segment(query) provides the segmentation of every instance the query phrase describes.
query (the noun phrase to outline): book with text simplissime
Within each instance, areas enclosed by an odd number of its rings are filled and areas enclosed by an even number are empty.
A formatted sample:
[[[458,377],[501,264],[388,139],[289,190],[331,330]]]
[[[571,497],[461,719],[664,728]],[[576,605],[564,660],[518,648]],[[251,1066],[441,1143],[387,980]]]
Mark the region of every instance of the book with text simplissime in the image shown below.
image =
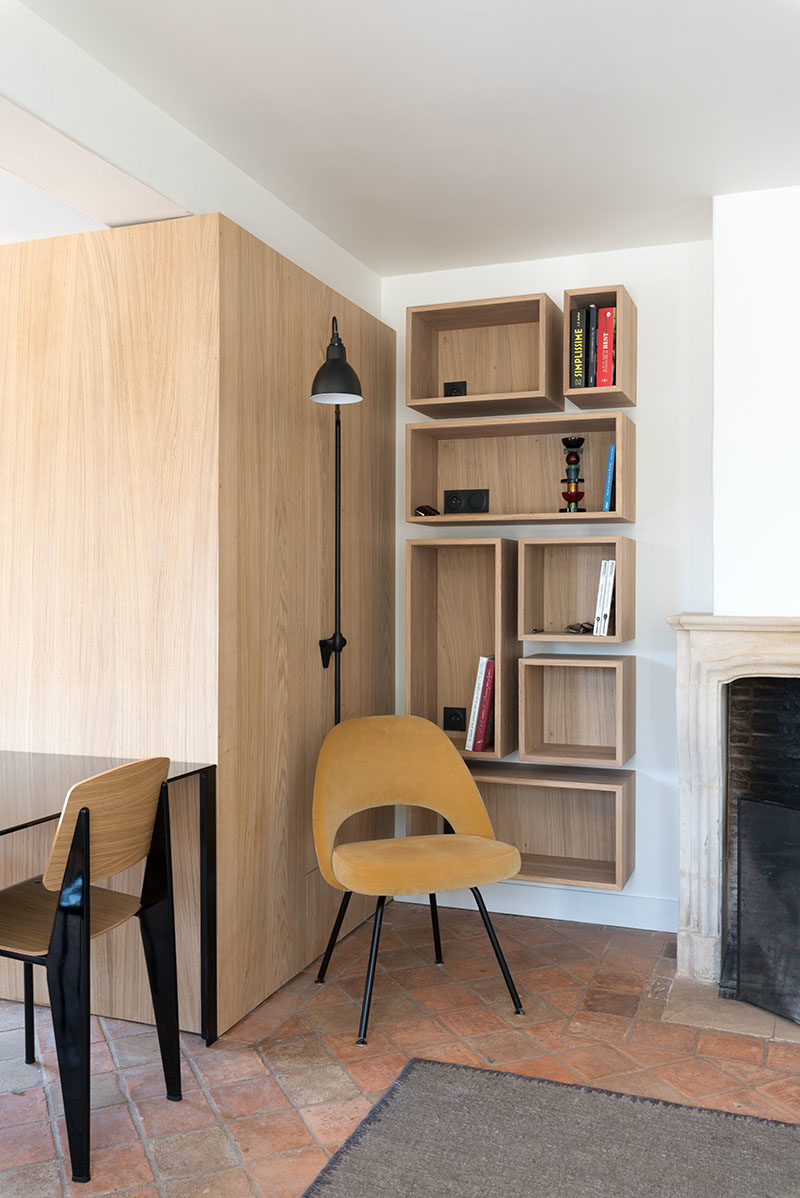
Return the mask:
[[[494,661],[493,656],[480,656],[478,665],[471,708],[467,726],[467,733],[465,747],[468,751],[473,750],[478,717],[488,661]]]

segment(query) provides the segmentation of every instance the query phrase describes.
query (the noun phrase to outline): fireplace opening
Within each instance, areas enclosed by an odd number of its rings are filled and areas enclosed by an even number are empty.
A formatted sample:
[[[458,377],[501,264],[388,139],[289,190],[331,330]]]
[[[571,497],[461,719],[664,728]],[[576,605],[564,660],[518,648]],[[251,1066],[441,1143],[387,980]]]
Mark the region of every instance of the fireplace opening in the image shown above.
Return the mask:
[[[740,999],[800,1022],[800,677],[744,677],[731,682],[727,688],[727,738],[726,819],[723,904],[723,942],[725,949],[720,980],[720,996]]]

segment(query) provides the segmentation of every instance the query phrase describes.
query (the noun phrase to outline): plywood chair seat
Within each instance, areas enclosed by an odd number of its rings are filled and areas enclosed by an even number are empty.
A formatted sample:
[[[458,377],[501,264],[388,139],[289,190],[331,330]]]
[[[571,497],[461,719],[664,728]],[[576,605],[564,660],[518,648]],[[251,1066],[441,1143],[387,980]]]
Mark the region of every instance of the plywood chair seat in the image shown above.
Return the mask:
[[[426,894],[464,889],[505,880],[521,871],[521,860],[518,848],[499,841],[471,835],[424,835],[344,844],[334,849],[332,856],[332,869],[337,880],[346,890],[369,896]]]
[[[41,875],[0,891],[0,950],[32,956],[44,956],[48,951],[60,894],[44,888]],[[90,938],[101,935],[128,920],[139,911],[141,901],[138,897],[97,886],[90,886]]]

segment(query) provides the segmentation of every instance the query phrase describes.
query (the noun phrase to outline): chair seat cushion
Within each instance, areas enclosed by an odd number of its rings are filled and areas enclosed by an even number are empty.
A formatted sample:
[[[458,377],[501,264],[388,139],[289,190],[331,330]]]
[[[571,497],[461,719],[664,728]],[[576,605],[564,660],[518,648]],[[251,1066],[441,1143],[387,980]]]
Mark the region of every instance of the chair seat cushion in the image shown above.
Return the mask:
[[[521,871],[521,857],[516,847],[482,836],[437,834],[341,844],[333,850],[332,865],[334,876],[344,889],[367,895],[403,895],[433,893],[479,886],[508,879]]]
[[[58,893],[45,888],[40,875],[0,891],[0,950],[39,956],[47,953],[58,901]],[[90,933],[92,937],[102,934],[136,914],[140,907],[140,900],[134,896],[93,885],[90,889]]]

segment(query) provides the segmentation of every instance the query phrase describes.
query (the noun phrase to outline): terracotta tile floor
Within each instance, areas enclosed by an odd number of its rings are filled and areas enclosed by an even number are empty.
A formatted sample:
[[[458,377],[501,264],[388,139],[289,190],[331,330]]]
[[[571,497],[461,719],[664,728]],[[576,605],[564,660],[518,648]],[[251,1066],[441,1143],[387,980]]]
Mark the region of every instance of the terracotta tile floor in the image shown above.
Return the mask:
[[[93,1019],[93,1182],[70,1187],[65,1169],[63,1118],[48,1010],[37,1009],[40,1065],[26,1066],[22,1059],[22,1009],[19,1003],[0,1002],[0,1194],[5,1198],[60,1198],[73,1192],[86,1197],[122,1193],[145,1198],[237,1198],[241,1195],[296,1198],[411,1057],[417,1055],[800,1123],[800,1045],[796,1026],[769,1024],[770,1035],[714,1030],[687,1022],[663,1020],[675,967],[675,939],[672,935],[501,915],[493,917],[523,998],[525,1016],[515,1017],[477,913],[441,909],[445,965],[433,967],[429,914],[425,907],[396,903],[388,905],[367,1047],[355,1043],[370,924],[358,929],[338,946],[325,987],[315,986],[313,967],[291,981],[208,1050],[197,1036],[184,1035],[184,1102],[175,1105],[164,1099],[155,1037],[151,1027],[106,1019]],[[730,1003],[725,1007],[745,1013],[753,1009]]]

